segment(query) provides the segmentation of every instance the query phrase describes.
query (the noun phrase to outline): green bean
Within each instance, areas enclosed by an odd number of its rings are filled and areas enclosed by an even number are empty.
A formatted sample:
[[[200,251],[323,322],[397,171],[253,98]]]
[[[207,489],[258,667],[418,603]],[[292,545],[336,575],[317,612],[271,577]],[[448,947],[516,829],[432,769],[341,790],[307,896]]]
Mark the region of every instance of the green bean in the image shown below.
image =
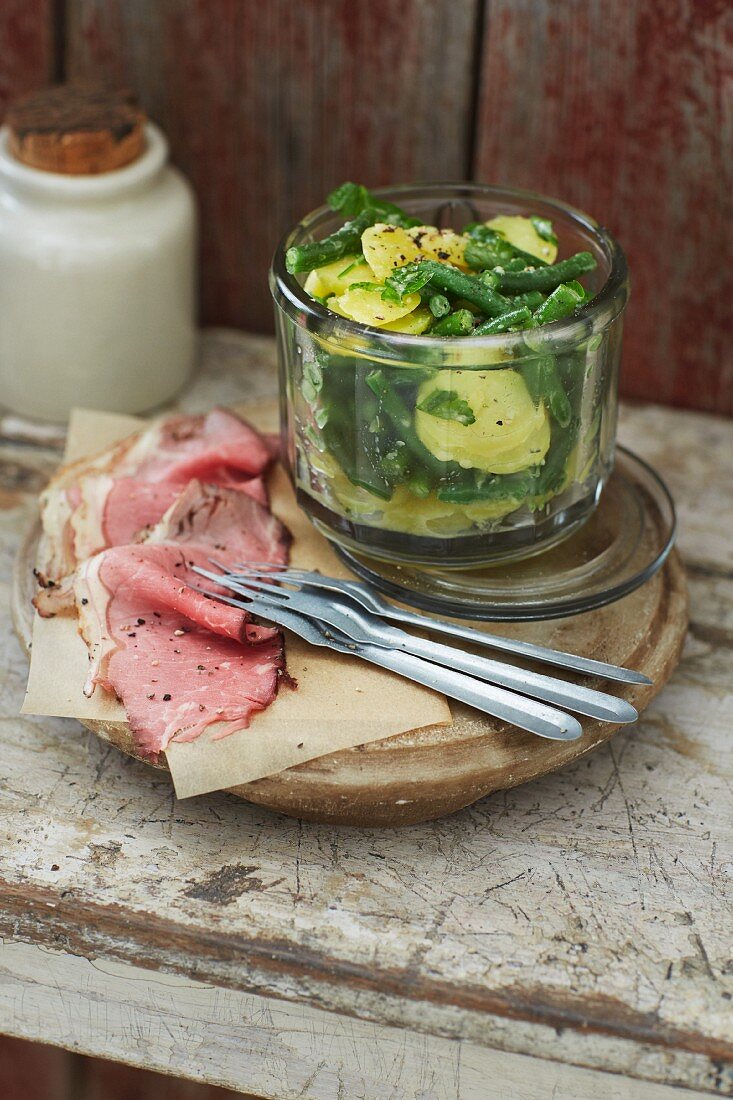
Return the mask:
[[[511,296],[510,303],[512,308],[518,308],[521,306],[525,306],[534,312],[545,300],[545,295],[538,291],[530,291],[525,293]]]
[[[520,272],[497,272],[500,290],[512,293],[539,290],[546,292],[552,291],[562,283],[568,282],[593,269],[597,266],[595,258],[588,252],[580,252],[558,263]]]
[[[380,471],[389,482],[394,483],[404,479],[408,471],[408,458],[405,447],[396,447],[393,443],[379,461],[379,467]]]
[[[444,477],[446,464],[437,459],[424,445],[417,435],[413,423],[412,414],[401,398],[390,384],[383,370],[375,369],[366,377],[366,382],[378,399],[379,407],[393,424],[396,437],[402,441],[417,465],[437,478]]]
[[[336,460],[346,476],[353,484],[357,484],[357,474],[354,466],[353,449],[349,447],[347,440],[349,440],[348,425],[340,429],[335,422],[329,421],[325,426],[322,433],[328,451]]]
[[[414,261],[394,270],[386,279],[382,299],[392,301],[402,301],[405,295],[420,292],[422,300],[430,302],[436,297],[442,314],[431,308],[435,316],[445,315],[446,304],[450,308],[448,300],[443,292],[447,292],[492,315],[502,312],[508,304],[502,296],[496,293],[496,288],[486,276],[477,277],[466,274],[448,264],[426,259]],[[494,282],[499,281],[492,277]]]
[[[572,412],[570,403],[561,381],[554,358],[550,356],[545,361],[544,377],[547,400],[550,411],[557,422],[562,427],[567,427],[571,420]]]
[[[483,249],[483,246],[476,246],[476,252],[468,245],[463,257],[475,268],[480,266],[486,275],[497,270],[508,271],[521,271],[532,265],[525,259],[520,256],[513,256],[505,259],[497,254],[492,258],[488,250],[478,253],[479,248]],[[485,281],[498,287],[498,276]],[[473,262],[469,262],[469,256]],[[480,259],[481,263],[476,262]]]
[[[393,386],[418,386],[429,378],[434,378],[437,373],[437,367],[433,366],[403,366],[401,367],[392,367],[390,374],[390,381]]]
[[[321,240],[289,248],[286,254],[286,267],[291,274],[310,271],[361,249],[361,234],[378,219],[378,212],[373,208],[367,207],[356,216],[331,235]]]
[[[564,285],[570,288],[578,294],[582,300],[589,300],[592,296],[578,280],[572,280],[562,285]]]
[[[576,308],[585,300],[585,295],[577,292],[571,285],[562,283],[548,297],[544,303],[534,312],[534,320],[540,325],[559,320],[573,313]]]
[[[538,407],[544,396],[543,381],[543,374],[544,358],[534,358],[517,364],[519,368],[519,372],[526,385],[535,406]]]
[[[322,438],[328,450],[338,462],[346,476],[351,482],[383,500],[391,499],[392,487],[380,464],[382,454],[378,430],[374,427],[378,419],[378,403],[372,391],[365,386],[364,368],[358,369],[355,361],[346,359],[351,370],[335,369],[331,366],[324,368],[320,407],[325,414],[325,423],[322,429]]]
[[[416,386],[429,379],[435,377],[438,369],[430,367],[410,366],[407,365],[402,367],[387,367],[383,368],[386,376],[390,384],[397,387]]]
[[[520,366],[520,372],[536,407],[544,400],[554,418],[561,427],[566,427],[570,422],[572,415],[572,409],[558,372],[554,357],[548,355],[525,361]]]
[[[353,389],[355,371],[364,366],[364,360],[356,358],[329,353],[319,349],[315,354],[324,379],[333,389],[337,383],[340,388],[346,386]],[[436,368],[405,363],[404,365],[384,368],[390,384],[397,386],[416,385],[436,375]],[[369,362],[367,370],[373,369],[373,365]]]
[[[431,336],[451,337],[452,336],[464,336],[471,332],[473,325],[474,318],[472,313],[466,309],[459,309],[449,314],[434,324],[430,331]]]
[[[421,265],[429,276],[429,283],[437,289],[445,293],[449,293],[466,300],[476,306],[489,317],[494,317],[506,312],[510,306],[510,302],[477,277],[463,272],[447,264],[425,259]]]
[[[566,466],[567,460],[575,444],[580,422],[578,418],[574,418],[565,429],[553,429],[550,449],[543,465],[540,470],[534,490],[535,495],[541,496],[548,493],[555,493],[561,488],[566,476]]]
[[[409,477],[406,483],[409,490],[413,495],[420,499],[425,499],[429,494],[432,487],[430,479],[426,472],[421,469],[416,469]]]
[[[505,332],[513,327],[523,325],[532,320],[532,314],[527,306],[521,306],[517,309],[510,310],[496,318],[482,323],[473,330],[472,336],[481,336]]]
[[[467,504],[484,501],[508,499],[522,500],[532,491],[536,480],[536,475],[526,470],[518,473],[503,475],[494,475],[485,480],[479,480],[475,478],[467,483],[446,484],[439,487],[436,495],[441,501],[459,504]]]
[[[378,470],[368,471],[365,474],[362,467],[358,474],[348,475],[353,484],[360,488],[364,489],[381,500],[387,501],[391,499],[393,490],[389,482],[382,478]]]
[[[484,285],[495,291],[499,290],[499,284],[500,280],[496,270],[485,270],[480,273],[479,278]]]
[[[567,396],[571,407],[572,417],[580,418],[583,394],[586,388],[585,378],[586,362],[586,355],[585,350],[575,350],[555,357],[556,367],[563,389]]]
[[[447,297],[443,293],[433,292],[428,295],[427,304],[433,316],[439,319],[447,315],[450,311],[450,303]]]
[[[354,387],[352,433],[355,460],[354,471],[351,480],[374,495],[386,500],[392,496],[392,479],[383,468],[379,434],[379,408],[377,399],[366,383],[364,368],[358,368],[354,376]]]

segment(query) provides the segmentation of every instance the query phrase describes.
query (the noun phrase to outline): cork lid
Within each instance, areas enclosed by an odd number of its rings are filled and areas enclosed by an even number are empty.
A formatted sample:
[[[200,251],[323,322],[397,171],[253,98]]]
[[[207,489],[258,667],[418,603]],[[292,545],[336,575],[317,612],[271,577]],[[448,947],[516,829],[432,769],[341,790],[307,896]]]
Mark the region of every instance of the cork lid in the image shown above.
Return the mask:
[[[107,84],[69,83],[48,88],[21,99],[8,109],[5,120],[9,129],[9,148],[13,155],[24,164],[45,171],[75,175],[99,174],[123,167],[139,157],[145,148],[144,126],[145,116],[130,92],[113,88]]]

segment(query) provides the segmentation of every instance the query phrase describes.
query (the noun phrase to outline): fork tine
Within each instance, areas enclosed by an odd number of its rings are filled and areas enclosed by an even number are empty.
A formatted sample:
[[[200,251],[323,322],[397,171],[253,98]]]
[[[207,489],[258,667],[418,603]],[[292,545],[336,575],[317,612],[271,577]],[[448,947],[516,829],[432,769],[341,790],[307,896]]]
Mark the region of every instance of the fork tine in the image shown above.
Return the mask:
[[[265,598],[277,602],[286,602],[294,595],[287,589],[278,587],[266,582],[262,582],[255,578],[248,577],[240,581],[230,577],[220,579],[218,582],[226,587],[232,587],[239,591],[243,590],[256,592]]]
[[[227,594],[219,593],[215,593],[195,585],[189,585],[189,587],[198,592],[215,600],[226,603],[261,617],[266,617],[267,607],[253,594],[252,598],[248,598],[243,592],[243,599],[238,599],[234,596]],[[198,572],[204,572],[196,567]],[[288,612],[288,614],[298,614],[293,612]]]
[[[306,585],[325,589],[328,585],[317,583],[321,575],[315,572],[286,568],[276,573],[266,570],[253,567],[247,568],[235,566],[242,571],[236,572],[230,571],[229,575],[239,580],[276,578],[282,584],[287,584],[299,589]]]
[[[290,571],[290,567],[284,564],[267,562],[261,562],[251,561],[247,562],[234,563],[231,569],[240,569],[244,571],[261,571],[269,573],[276,572]]]
[[[222,579],[226,579],[226,576],[223,577],[221,573],[214,573],[199,566],[193,565],[190,568],[195,572],[204,577],[216,583],[220,583]]]
[[[262,585],[255,579],[248,579],[240,581],[230,573],[222,574],[217,574],[193,564],[192,570],[221,587],[235,590],[246,596],[250,590],[253,594],[257,591],[274,597],[280,596],[282,601],[288,598],[287,590],[282,590],[271,585]],[[207,593],[218,598],[219,593]],[[189,587],[196,588],[193,584]]]
[[[252,581],[256,580],[260,582],[278,580],[277,591],[287,591],[282,585],[287,585],[296,590],[301,591],[305,586],[320,587],[326,587],[322,585],[317,585],[316,581],[311,579],[319,576],[319,574],[303,570],[292,570],[286,567],[277,573],[262,569],[237,567],[233,568],[242,571],[227,570],[227,576],[240,583],[248,584]],[[267,585],[267,590],[271,590],[276,587],[272,583]]]
[[[306,574],[301,575],[284,572],[277,575],[254,570],[235,574],[229,574],[242,583],[248,583],[256,581],[260,583],[271,582],[266,585],[270,589],[274,588],[279,591],[284,591],[283,585],[291,586],[300,591],[307,585],[314,587]],[[272,582],[276,576],[278,583],[276,587]]]
[[[312,644],[334,650],[342,653],[354,651],[354,643],[337,629],[323,624],[299,612],[288,609],[278,604],[267,604],[254,597],[246,602],[233,596],[210,592],[192,585],[194,589],[219,601],[238,608],[276,625],[290,630]]]
[[[189,588],[212,599],[227,603],[245,610],[250,610],[251,605],[243,600],[238,600],[233,597],[219,593],[214,593],[197,585],[189,584]]]

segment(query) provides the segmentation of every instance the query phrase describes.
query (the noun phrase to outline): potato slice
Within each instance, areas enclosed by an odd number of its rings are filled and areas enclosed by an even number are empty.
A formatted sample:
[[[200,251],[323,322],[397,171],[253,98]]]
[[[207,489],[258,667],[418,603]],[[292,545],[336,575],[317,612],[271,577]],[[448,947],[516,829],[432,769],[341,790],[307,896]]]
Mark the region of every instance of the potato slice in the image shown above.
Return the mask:
[[[449,534],[467,530],[471,525],[461,510],[451,503],[440,501],[434,493],[425,498],[415,498],[405,486],[399,485],[395,489],[392,499],[385,505],[382,525],[391,530],[426,536],[442,533]]]
[[[420,305],[420,295],[416,293],[405,296],[401,302],[383,301],[381,296],[384,288],[377,284],[370,286],[359,285],[349,289],[343,294],[336,298],[337,312],[366,325],[379,327],[407,316]]]
[[[423,536],[454,535],[470,530],[473,524],[484,524],[512,512],[520,505],[521,501],[509,498],[497,501],[483,501],[470,505],[458,505],[439,500],[434,492],[423,498],[415,498],[405,486],[398,485],[395,489],[392,499],[384,504],[380,524],[384,528]]]
[[[554,263],[557,253],[557,246],[553,243],[544,239],[538,234],[529,218],[516,215],[500,215],[485,223],[488,227],[497,231],[512,245],[541,259],[546,263],[550,264]]]
[[[536,431],[532,432],[523,442],[512,449],[496,455],[491,460],[491,472],[495,474],[508,474],[518,472],[532,466],[540,465],[544,460],[549,449],[550,441],[550,425],[549,418],[544,415]],[[541,405],[540,409],[545,412]]]
[[[464,256],[467,239],[451,229],[438,229],[432,226],[417,226],[406,231],[425,257],[454,265],[460,268],[467,269]]]
[[[435,319],[429,309],[425,308],[417,308],[404,317],[380,326],[386,330],[411,335],[416,335],[424,333]]]
[[[382,223],[377,223],[364,231],[361,239],[365,259],[377,280],[383,281],[397,268],[421,258],[423,254],[405,229]]]
[[[341,258],[310,272],[304,285],[306,292],[316,297],[323,298],[344,293],[354,283],[370,280],[374,277],[371,269],[362,257],[352,256]]]
[[[325,303],[326,307],[333,312],[347,319],[351,319],[349,314],[345,313],[339,304],[339,300],[337,296],[330,296]]]
[[[521,376],[513,369],[499,369],[487,371],[444,370],[436,377],[424,382],[418,390],[417,405],[423,404],[433,391],[451,391],[468,404],[474,417],[474,423],[465,424],[416,409],[415,428],[423,444],[441,461],[455,461],[465,468],[474,468],[493,473],[515,472],[542,462],[549,448],[550,436],[548,418],[543,403],[536,407]]]

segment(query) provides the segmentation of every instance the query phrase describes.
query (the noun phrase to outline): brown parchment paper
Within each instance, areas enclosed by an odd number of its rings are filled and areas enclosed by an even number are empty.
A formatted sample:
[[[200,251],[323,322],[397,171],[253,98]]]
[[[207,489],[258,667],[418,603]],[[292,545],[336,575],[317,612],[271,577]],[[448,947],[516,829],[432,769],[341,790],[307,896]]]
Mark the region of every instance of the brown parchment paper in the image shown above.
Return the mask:
[[[195,742],[169,745],[166,754],[177,796],[182,798],[239,785],[279,772],[300,762],[432,724],[448,724],[452,718],[444,697],[359,660],[312,647],[286,631],[287,670],[299,683],[296,691],[283,685],[271,706],[253,717],[250,727],[217,741],[215,724]],[[86,646],[77,631],[76,618],[62,617],[47,619],[35,616],[30,671],[22,713],[125,722],[124,708],[113,696],[98,687],[90,700],[81,693],[88,663]],[[277,466],[270,479],[272,509],[293,533],[292,564],[342,576],[350,575],[324,540],[312,527],[298,507],[285,472]],[[67,463],[106,448],[144,425],[144,420],[82,409],[72,412],[65,456]],[[270,404],[241,409],[251,422],[266,431],[276,428],[274,407]]]

